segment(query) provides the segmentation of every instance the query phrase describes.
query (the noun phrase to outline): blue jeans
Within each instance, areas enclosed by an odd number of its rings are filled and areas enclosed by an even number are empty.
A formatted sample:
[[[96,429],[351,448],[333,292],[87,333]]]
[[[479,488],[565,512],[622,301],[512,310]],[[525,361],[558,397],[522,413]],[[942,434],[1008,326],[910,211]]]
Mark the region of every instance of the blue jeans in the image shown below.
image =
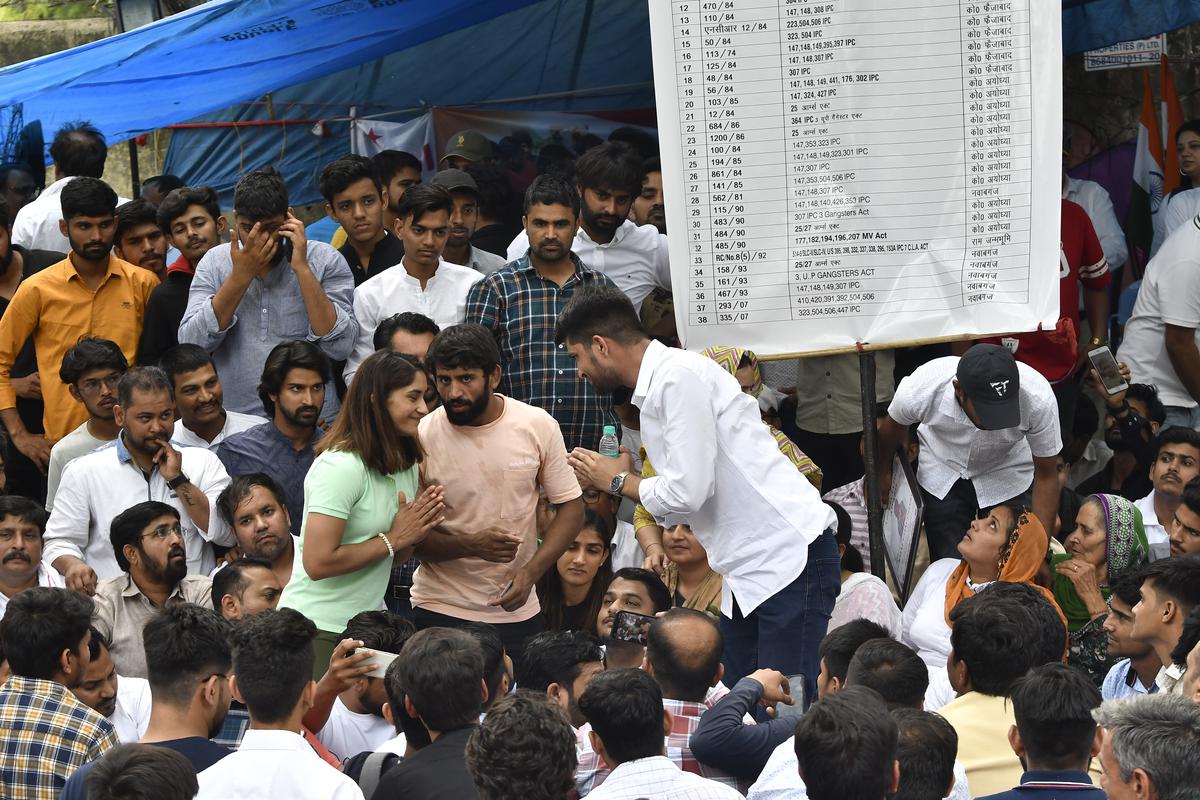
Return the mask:
[[[1200,430],[1200,406],[1190,408],[1177,406],[1166,406],[1166,412],[1165,423],[1160,427],[1164,429],[1170,427],[1185,427]]]
[[[838,550],[832,530],[827,530],[808,547],[808,563],[802,574],[790,584],[763,602],[747,616],[742,615],[735,598],[732,618],[721,615],[721,629],[724,640],[724,683],[729,686],[759,668],[776,669],[788,676],[802,674],[805,679],[805,701],[810,703],[815,695],[816,678],[819,671],[818,646],[825,635],[830,617],[840,586],[840,572]]]

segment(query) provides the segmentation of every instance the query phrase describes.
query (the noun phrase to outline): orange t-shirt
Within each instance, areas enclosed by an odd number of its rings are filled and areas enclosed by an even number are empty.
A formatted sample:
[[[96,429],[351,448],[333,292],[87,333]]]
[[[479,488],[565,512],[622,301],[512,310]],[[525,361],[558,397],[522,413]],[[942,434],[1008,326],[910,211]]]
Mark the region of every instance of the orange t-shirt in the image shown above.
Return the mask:
[[[536,510],[540,485],[551,503],[564,503],[582,496],[581,488],[567,461],[563,438],[557,422],[544,410],[504,396],[504,408],[498,420],[483,426],[457,426],[448,421],[443,407],[436,410],[420,422],[419,437],[426,456],[421,465],[422,485],[441,484],[445,490],[446,518],[438,530],[449,535],[465,535],[493,526],[524,536],[514,561],[506,564],[470,557],[421,564],[414,577],[411,595],[413,607],[461,619],[499,624],[526,621],[541,610],[535,592],[531,592],[525,605],[513,613],[489,604],[506,586],[511,571],[531,561],[537,546]]]

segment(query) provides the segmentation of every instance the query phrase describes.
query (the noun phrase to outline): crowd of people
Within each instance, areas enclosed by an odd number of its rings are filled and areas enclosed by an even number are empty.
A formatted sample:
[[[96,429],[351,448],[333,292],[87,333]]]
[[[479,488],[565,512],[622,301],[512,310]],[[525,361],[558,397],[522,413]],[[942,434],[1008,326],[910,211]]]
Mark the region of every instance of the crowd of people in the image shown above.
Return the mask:
[[[26,192],[19,168],[0,171],[0,476],[0,796],[11,799],[356,798],[899,800],[1062,797],[1175,800],[1200,794],[1200,307],[1192,225],[1169,234],[1150,265],[1119,351],[1119,386],[1087,366],[1087,351],[1110,345],[1109,304],[1126,256],[1095,185],[1064,178],[1061,319],[1057,330],[881,354],[876,418],[885,504],[913,472],[924,511],[912,574],[872,575],[856,357],[763,361],[740,346],[685,351],[674,327],[666,214],[655,142],[634,130],[535,147],[521,131],[495,145],[475,130],[454,134],[427,183],[419,159],[398,151],[338,157],[319,174],[330,236],[295,215],[284,178],[267,166],[239,179],[227,217],[214,189],[159,175],[126,201],[101,179],[108,149],[98,130],[78,122],[54,136],[54,182]]]

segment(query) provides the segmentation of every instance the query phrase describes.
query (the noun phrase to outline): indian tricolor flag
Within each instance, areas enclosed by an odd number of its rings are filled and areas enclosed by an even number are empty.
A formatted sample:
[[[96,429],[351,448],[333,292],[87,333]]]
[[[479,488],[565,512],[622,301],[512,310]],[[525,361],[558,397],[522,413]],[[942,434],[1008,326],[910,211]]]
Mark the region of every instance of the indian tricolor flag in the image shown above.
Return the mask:
[[[1133,264],[1138,276],[1148,260],[1154,232],[1154,217],[1163,198],[1163,169],[1162,140],[1149,75],[1143,73],[1144,87],[1133,172],[1133,183],[1126,226]]]

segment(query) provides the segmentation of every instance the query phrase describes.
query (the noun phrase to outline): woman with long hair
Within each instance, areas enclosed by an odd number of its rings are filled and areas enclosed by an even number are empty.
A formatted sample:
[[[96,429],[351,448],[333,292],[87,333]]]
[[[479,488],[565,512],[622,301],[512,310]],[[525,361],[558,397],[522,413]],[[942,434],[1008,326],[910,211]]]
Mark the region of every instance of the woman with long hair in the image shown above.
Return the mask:
[[[614,530],[607,521],[589,507],[585,512],[583,525],[572,543],[557,561],[555,569],[547,571],[537,583],[536,588],[547,630],[578,630],[596,635],[596,624],[604,593],[612,577],[611,546]]]
[[[317,456],[304,481],[304,508],[298,558],[279,605],[296,609],[314,621],[318,630],[313,674],[323,674],[341,632],[351,617],[362,611],[380,608],[393,564],[402,564],[431,529],[443,521],[443,487],[431,485],[420,492],[418,466],[423,456],[417,435],[418,421],[428,412],[424,397],[428,385],[425,373],[412,358],[382,350],[368,357],[360,367],[332,426],[316,447]]]

